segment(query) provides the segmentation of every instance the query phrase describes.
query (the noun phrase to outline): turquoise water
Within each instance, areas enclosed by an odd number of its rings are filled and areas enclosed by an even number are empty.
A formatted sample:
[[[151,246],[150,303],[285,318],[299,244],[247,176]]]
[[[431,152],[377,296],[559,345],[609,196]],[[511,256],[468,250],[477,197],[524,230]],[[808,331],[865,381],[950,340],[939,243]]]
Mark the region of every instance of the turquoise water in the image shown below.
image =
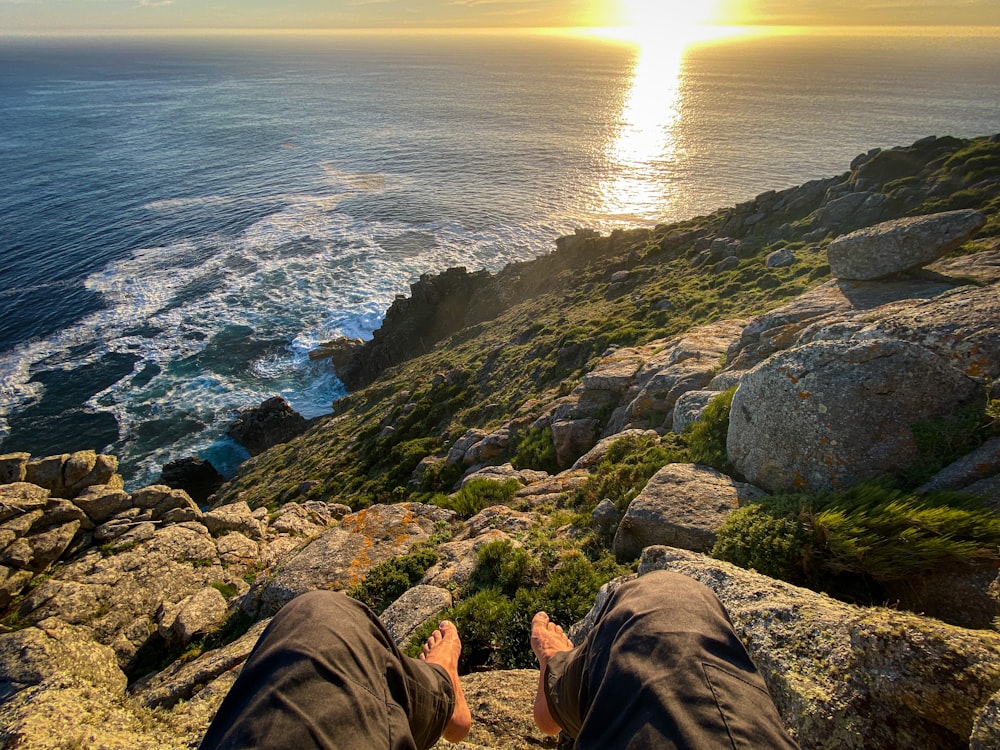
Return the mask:
[[[0,437],[0,449],[45,453],[89,447],[118,453],[131,486],[150,481],[168,459],[197,452],[230,471],[244,455],[220,436],[236,410],[279,392],[308,417],[326,412],[343,390],[325,363],[309,363],[307,350],[336,335],[369,336],[389,303],[421,273],[459,265],[493,268],[540,254],[572,228],[645,225],[701,214],[763,192],[842,172],[857,152],[905,144],[930,134],[968,136],[1000,132],[1000,36],[951,34],[944,36],[787,36],[726,39],[687,48],[537,36],[354,36],[0,40]]]

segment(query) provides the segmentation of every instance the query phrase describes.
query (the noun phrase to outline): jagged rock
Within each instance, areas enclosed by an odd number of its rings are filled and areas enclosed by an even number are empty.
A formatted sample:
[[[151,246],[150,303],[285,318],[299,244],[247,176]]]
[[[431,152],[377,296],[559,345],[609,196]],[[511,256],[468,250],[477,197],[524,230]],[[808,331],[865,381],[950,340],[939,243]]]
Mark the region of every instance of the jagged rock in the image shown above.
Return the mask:
[[[52,616],[70,624],[88,624],[98,641],[115,649],[121,665],[127,665],[149,634],[144,628],[135,629],[136,621],[151,620],[162,602],[175,602],[229,576],[219,563],[214,542],[201,524],[175,524],[155,531],[150,539],[108,556],[97,550],[90,550],[78,559],[66,563],[55,576],[35,587],[18,610],[19,617],[28,622],[38,622]],[[242,574],[237,568],[232,574]]]
[[[485,509],[481,511],[467,521],[463,530],[454,537],[455,542],[480,536],[487,531],[493,529],[499,530],[510,536],[522,535],[536,524],[536,518],[530,513],[516,511],[504,505],[497,505]]]
[[[140,680],[130,689],[130,693],[146,707],[168,709],[183,701],[188,701],[218,682],[226,682],[223,696],[237,676],[240,669],[271,620],[267,619],[253,625],[243,636],[224,647],[206,652],[190,662],[176,662],[166,669]],[[209,722],[205,722],[202,731],[206,729]],[[215,703],[221,702],[221,695]]]
[[[407,591],[389,606],[379,617],[397,645],[403,647],[418,629],[427,621],[452,605],[453,597],[448,590],[432,586],[418,585]]]
[[[261,559],[261,554],[259,544],[237,531],[233,531],[217,538],[215,542],[219,558],[223,565],[237,565],[252,566]]]
[[[653,429],[670,429],[672,425],[672,412],[678,398],[686,392],[704,389],[718,370],[721,358],[743,332],[744,321],[725,320],[696,328],[681,336],[668,341],[653,342],[637,350],[646,362],[636,375],[632,386],[623,397],[623,406],[614,412],[604,432],[604,436],[616,434],[628,428]]]
[[[97,485],[106,485],[112,482],[118,467],[117,457],[95,453],[92,449],[73,453],[47,457],[36,461],[28,462],[25,473],[25,481],[47,489],[56,497],[72,498],[85,488]]]
[[[21,540],[29,545],[31,552],[30,560],[26,563],[17,567],[29,568],[35,572],[42,572],[58,559],[70,545],[80,527],[80,521],[71,521],[25,537]]]
[[[6,607],[13,599],[21,593],[32,579],[34,574],[29,570],[14,569],[4,566],[0,566],[0,608]]]
[[[221,486],[225,480],[222,474],[208,461],[195,457],[186,457],[169,462],[163,466],[160,477],[160,483],[175,489],[184,490],[197,504],[205,503]]]
[[[430,538],[434,532],[436,523],[451,520],[454,512],[418,503],[402,503],[395,505],[376,505],[345,517],[341,526],[326,531],[310,543],[297,555],[280,567],[271,580],[265,582],[259,591],[259,603],[265,613],[272,613],[299,594],[316,589],[342,590],[358,583],[370,568],[390,558],[405,554],[413,545]]]
[[[364,346],[364,341],[359,338],[339,337],[330,341],[321,343],[315,349],[311,350],[308,354],[310,360],[330,359],[335,373],[339,374],[347,368],[358,350]]]
[[[510,441],[510,433],[509,428],[504,427],[494,432],[486,435],[467,450],[462,459],[465,465],[470,466],[479,465],[490,461],[505,454]]]
[[[834,276],[841,279],[870,280],[922,267],[931,263],[951,250],[960,246],[986,223],[986,217],[977,211],[961,210],[923,216],[898,219],[856,231],[831,242],[828,248],[829,263]]]
[[[264,401],[258,406],[241,410],[234,421],[227,430],[227,434],[247,449],[251,455],[258,455],[274,445],[286,442],[303,433],[308,428],[308,422],[298,412],[294,411],[285,399],[278,395]]]
[[[630,504],[614,538],[613,551],[620,562],[636,559],[646,546],[667,544],[682,548],[702,551],[710,549],[716,538],[716,533],[732,511],[748,501],[764,496],[764,492],[751,485],[736,481],[714,469],[692,464],[669,464],[658,471]]]
[[[584,389],[592,391],[605,391],[622,395],[632,384],[636,374],[642,367],[644,363],[643,359],[635,354],[635,350],[626,349],[602,359],[597,367],[583,377],[581,384]]]
[[[922,750],[968,746],[974,726],[981,737],[997,730],[981,726],[996,720],[983,717],[1000,685],[1000,633],[966,630],[931,619],[885,609],[856,607],[695,553],[664,547],[646,548],[639,569],[641,574],[658,569],[672,570],[693,577],[713,589],[725,605],[737,631],[765,679],[784,721],[804,748],[863,748],[867,750]]]
[[[599,423],[596,419],[580,419],[576,420],[556,422],[552,424],[551,428],[558,466],[562,469],[570,468],[578,458],[590,450],[596,442]]]
[[[0,485],[5,484],[24,482],[26,475],[26,470],[27,464],[30,459],[30,454],[21,452],[0,455]]]
[[[461,486],[464,486],[470,482],[479,479],[488,479],[494,481],[502,482],[514,479],[524,486],[547,479],[550,475],[545,472],[527,469],[521,470],[515,469],[509,462],[501,465],[484,467],[463,476],[461,480]]]
[[[198,635],[209,633],[222,623],[227,613],[227,604],[225,599],[216,588],[209,586],[183,599],[168,610],[164,610],[165,615],[160,621],[161,635],[166,631],[169,635],[168,640],[188,644]]]
[[[101,524],[116,515],[132,507],[132,501],[129,495],[122,490],[109,488],[105,486],[94,486],[84,490],[72,500],[82,510],[94,524]]]
[[[82,529],[90,530],[94,528],[94,525],[83,511],[75,504],[69,500],[58,498],[50,498],[45,508],[43,524],[47,526],[52,526],[75,521],[79,522]]]
[[[721,394],[717,391],[707,390],[700,390],[696,391],[690,391],[680,396],[675,405],[673,414],[672,431],[676,433],[682,433],[700,418],[705,409],[712,400]]]
[[[160,518],[169,511],[176,509],[199,511],[198,507],[184,490],[174,489],[165,485],[154,485],[136,491],[132,496],[132,505],[136,508],[150,511],[150,517],[155,520]]]
[[[273,532],[303,536],[312,536],[322,532],[327,524],[319,524],[315,522],[308,510],[296,503],[287,503],[280,508],[277,515],[271,522],[269,526]]]
[[[515,493],[518,500],[532,506],[540,505],[550,500],[557,501],[569,493],[574,492],[582,487],[588,482],[590,475],[588,471],[582,469],[576,470],[572,469],[531,483]]]
[[[487,433],[479,429],[470,429],[461,437],[457,439],[450,449],[446,459],[449,464],[463,463],[466,452],[486,437]]]
[[[991,750],[1000,746],[1000,691],[998,691],[986,705],[975,720],[969,746],[970,750]]]
[[[49,491],[33,484],[22,482],[0,485],[0,523],[6,522],[10,519],[44,509],[48,505],[50,495]],[[19,533],[24,534],[31,524]]]
[[[151,515],[148,510],[144,512],[137,508],[128,508],[97,527],[94,532],[94,539],[99,542],[104,542],[116,539],[140,524],[148,522]]]
[[[203,514],[202,520],[209,532],[213,535],[217,535],[233,531],[239,532],[252,539],[263,539],[265,535],[266,525],[252,516],[252,511],[244,501],[220,506]]]
[[[727,443],[728,459],[747,480],[770,491],[842,488],[869,478],[905,471],[914,465],[919,456],[911,426],[932,418],[951,415],[985,396],[981,386],[923,347],[898,340],[877,339],[863,342],[829,341],[805,345],[775,355],[745,375],[733,401]]]
[[[128,525],[119,536],[115,537],[111,546],[111,552],[118,552],[136,546],[141,543],[152,539],[156,532],[156,525],[149,521],[145,521],[138,523],[133,523]]]

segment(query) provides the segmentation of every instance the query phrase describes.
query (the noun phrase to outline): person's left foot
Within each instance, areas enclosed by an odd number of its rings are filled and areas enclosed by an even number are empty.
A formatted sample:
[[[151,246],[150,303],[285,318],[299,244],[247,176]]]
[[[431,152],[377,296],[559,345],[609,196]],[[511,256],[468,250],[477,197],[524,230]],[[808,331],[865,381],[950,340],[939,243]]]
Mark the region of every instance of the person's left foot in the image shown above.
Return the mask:
[[[456,743],[465,738],[471,728],[471,714],[463,692],[457,669],[459,657],[461,653],[461,643],[456,626],[451,622],[446,620],[441,622],[438,629],[433,632],[424,645],[420,659],[426,662],[443,666],[452,682],[455,695],[455,707],[452,715],[442,735],[451,742]]]

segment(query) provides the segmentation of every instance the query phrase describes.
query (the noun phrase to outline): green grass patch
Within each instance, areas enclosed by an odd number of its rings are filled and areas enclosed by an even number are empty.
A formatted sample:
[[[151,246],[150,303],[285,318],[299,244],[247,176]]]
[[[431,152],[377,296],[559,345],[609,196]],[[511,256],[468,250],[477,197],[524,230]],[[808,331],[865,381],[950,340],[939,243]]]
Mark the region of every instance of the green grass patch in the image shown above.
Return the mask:
[[[346,591],[347,595],[365,604],[379,614],[404,593],[419,582],[426,572],[438,560],[438,556],[432,549],[422,549],[407,555],[395,557],[371,568],[360,582]]]
[[[686,436],[691,461],[714,468],[725,473],[732,473],[732,467],[727,457],[726,443],[730,419],[731,406],[737,387],[732,387],[711,400],[698,420],[690,426]]]

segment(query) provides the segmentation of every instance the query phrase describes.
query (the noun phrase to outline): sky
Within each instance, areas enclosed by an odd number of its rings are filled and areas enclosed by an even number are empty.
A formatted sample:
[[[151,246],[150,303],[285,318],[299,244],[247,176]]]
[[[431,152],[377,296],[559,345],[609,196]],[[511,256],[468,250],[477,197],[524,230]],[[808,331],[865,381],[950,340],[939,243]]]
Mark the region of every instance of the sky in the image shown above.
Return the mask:
[[[17,32],[184,29],[300,29],[614,26],[630,22],[638,25],[664,23],[672,13],[713,17],[704,20],[727,24],[834,25],[1000,25],[1000,0],[681,0],[437,0],[0,0],[0,34]]]

